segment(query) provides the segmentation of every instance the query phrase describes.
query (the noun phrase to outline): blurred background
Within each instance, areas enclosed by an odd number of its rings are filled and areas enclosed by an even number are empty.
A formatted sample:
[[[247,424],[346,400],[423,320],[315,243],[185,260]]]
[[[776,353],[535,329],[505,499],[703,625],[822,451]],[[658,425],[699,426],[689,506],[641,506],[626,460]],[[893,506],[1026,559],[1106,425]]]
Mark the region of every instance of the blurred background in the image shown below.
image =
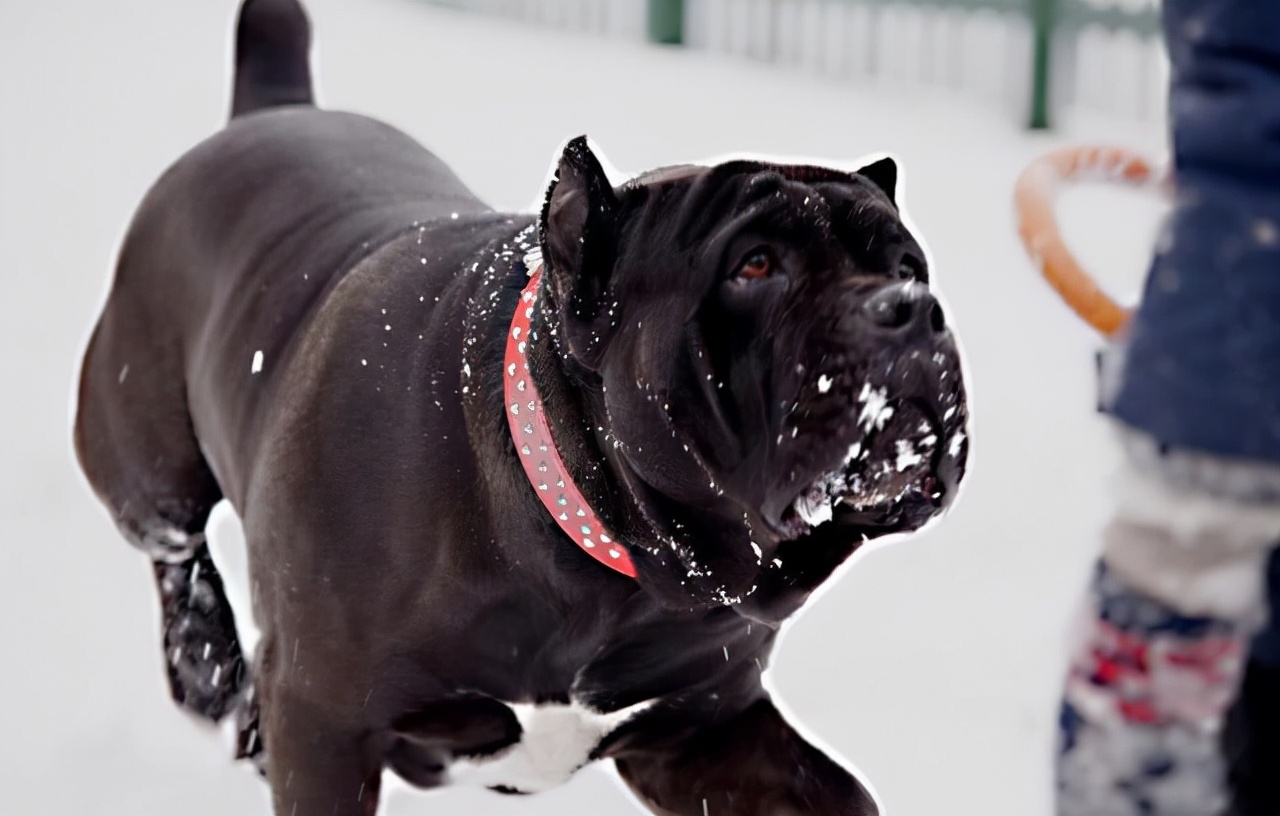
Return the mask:
[[[1082,142],[1118,144],[1162,155],[1165,66],[1155,3],[1060,0],[454,0],[305,0],[315,28],[314,66],[320,104],[383,118],[427,145],[494,207],[528,211],[539,198],[564,141],[585,132],[622,177],[657,166],[751,152],[855,168],[863,156],[888,150],[901,164],[903,206],[932,255],[933,274],[966,354],[973,412],[970,474],[953,512],[923,532],[861,555],[790,625],[774,658],[772,688],[809,735],[861,770],[891,814],[907,816],[1032,816],[1049,813],[1054,722],[1068,627],[1106,509],[1107,431],[1094,412],[1093,336],[1036,276],[1015,238],[1010,195],[1018,171],[1048,148]],[[78,360],[108,285],[115,254],[134,207],[165,166],[225,122],[235,0],[0,0],[0,526],[0,814],[237,814],[269,812],[266,788],[248,768],[231,763],[229,737],[195,725],[167,702],[158,637],[158,611],[145,558],[125,545],[79,475],[69,441]],[[1117,295],[1131,297],[1140,285],[1162,204],[1139,193],[1088,187],[1069,192],[1059,207],[1065,235],[1086,266]],[[640,812],[606,768],[592,766],[563,788],[533,797],[503,797],[483,791],[388,792],[383,812],[393,814],[613,816]],[[224,508],[214,519],[217,553],[233,571],[240,557],[237,520]]]

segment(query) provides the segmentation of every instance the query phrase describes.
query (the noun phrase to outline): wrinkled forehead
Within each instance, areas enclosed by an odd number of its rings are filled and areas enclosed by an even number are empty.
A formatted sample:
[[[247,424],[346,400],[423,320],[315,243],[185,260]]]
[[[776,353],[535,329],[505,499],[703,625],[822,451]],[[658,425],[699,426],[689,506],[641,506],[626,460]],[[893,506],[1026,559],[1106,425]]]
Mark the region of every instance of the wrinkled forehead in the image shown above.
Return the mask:
[[[754,160],[731,160],[716,165],[682,164],[663,167],[640,174],[627,183],[628,188],[646,188],[654,192],[680,190],[693,193],[696,198],[715,197],[718,191],[730,190],[768,192],[758,184],[771,178],[782,183],[794,183],[807,202],[803,188],[807,188],[829,204],[835,205],[837,200],[857,200],[896,218],[897,206],[875,183],[856,172],[817,165],[783,164]]]
[[[892,199],[872,180],[856,172],[817,165],[783,164],[742,158],[713,165],[686,164],[663,167],[638,175],[625,186],[639,193],[640,215],[633,223],[647,235],[658,235],[670,246],[699,246],[712,255],[725,248],[721,245],[746,230],[780,231],[816,249],[832,240],[865,261],[875,248],[908,239]]]

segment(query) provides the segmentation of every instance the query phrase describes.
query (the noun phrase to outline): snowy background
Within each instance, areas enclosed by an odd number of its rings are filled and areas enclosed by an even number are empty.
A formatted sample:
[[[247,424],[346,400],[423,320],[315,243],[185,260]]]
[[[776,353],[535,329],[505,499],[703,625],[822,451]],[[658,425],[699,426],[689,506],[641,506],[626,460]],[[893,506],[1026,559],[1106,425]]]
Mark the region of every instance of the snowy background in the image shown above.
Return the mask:
[[[775,692],[812,735],[862,770],[891,814],[906,816],[1035,816],[1049,812],[1055,703],[1068,624],[1106,510],[1107,429],[1093,412],[1092,337],[1032,273],[1015,239],[1010,202],[1013,179],[1029,160],[1053,145],[1101,139],[1161,153],[1164,137],[1157,116],[1065,114],[1056,134],[1029,135],[1005,105],[906,77],[868,83],[712,51],[674,50],[464,14],[410,0],[309,0],[318,43],[313,57],[321,102],[386,118],[442,156],[476,192],[499,208],[528,208],[565,139],[586,132],[615,166],[631,171],[740,151],[815,158],[846,165],[869,152],[892,151],[903,166],[903,201],[933,255],[934,274],[967,354],[973,414],[971,468],[961,499],[950,515],[921,534],[870,553],[829,587],[789,629],[774,660]],[[193,724],[166,699],[158,637],[158,609],[145,559],[123,543],[76,469],[70,446],[72,391],[80,353],[104,296],[118,243],[133,209],[151,182],[181,153],[221,125],[227,108],[232,0],[3,0],[0,4],[0,626],[0,814],[266,814],[267,789],[246,767],[233,765],[225,736]],[[1159,205],[1132,193],[1083,189],[1062,202],[1065,230],[1085,262],[1120,294],[1137,291]],[[610,771],[593,766],[561,789],[534,797],[503,797],[482,791],[390,792],[385,814],[612,816],[639,812]],[[216,531],[234,546],[235,519],[221,515]]]

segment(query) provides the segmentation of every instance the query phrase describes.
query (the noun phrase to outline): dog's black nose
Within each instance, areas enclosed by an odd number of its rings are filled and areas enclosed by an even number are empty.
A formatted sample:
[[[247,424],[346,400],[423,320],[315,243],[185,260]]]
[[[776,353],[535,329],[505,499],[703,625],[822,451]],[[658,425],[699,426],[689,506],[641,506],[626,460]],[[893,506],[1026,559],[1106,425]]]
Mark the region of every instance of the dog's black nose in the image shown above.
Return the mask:
[[[861,306],[859,316],[865,324],[869,323],[874,331],[893,333],[908,331],[912,329],[940,333],[947,328],[942,308],[923,283],[911,282],[890,284],[884,287],[869,297]]]

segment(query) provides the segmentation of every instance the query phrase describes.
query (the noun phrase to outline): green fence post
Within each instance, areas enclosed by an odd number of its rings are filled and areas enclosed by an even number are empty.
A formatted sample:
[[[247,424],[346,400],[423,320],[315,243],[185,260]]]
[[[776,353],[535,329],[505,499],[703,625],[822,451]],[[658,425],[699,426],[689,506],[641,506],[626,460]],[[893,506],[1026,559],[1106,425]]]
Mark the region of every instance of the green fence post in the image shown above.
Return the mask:
[[[1051,51],[1054,25],[1057,17],[1057,0],[1030,0],[1030,6],[1033,40],[1031,107],[1028,128],[1033,129],[1048,129],[1050,125],[1050,105],[1049,94]]]
[[[683,43],[683,0],[648,0],[648,37],[651,42],[672,45],[679,45]]]

